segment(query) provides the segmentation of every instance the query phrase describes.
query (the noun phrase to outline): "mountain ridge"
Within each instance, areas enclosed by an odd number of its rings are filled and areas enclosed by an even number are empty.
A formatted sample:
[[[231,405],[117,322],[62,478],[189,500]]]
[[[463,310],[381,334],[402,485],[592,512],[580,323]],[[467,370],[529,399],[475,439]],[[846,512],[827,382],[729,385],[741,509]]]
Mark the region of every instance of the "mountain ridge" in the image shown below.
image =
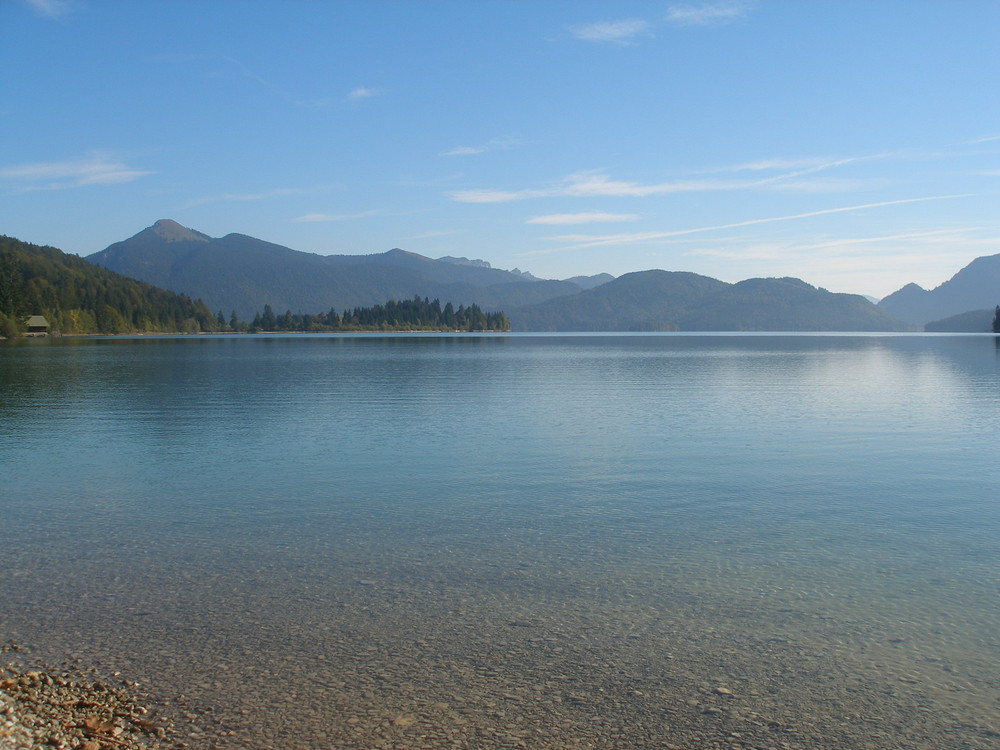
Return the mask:
[[[901,331],[908,327],[860,295],[831,293],[794,278],[750,279],[731,284],[689,272],[651,270],[626,274],[612,281],[569,298],[556,299],[508,312],[513,330],[554,331]]]
[[[130,237],[86,258],[92,262],[155,285],[205,300],[209,307],[249,319],[266,304],[276,311],[312,313],[369,306],[418,297],[506,312],[514,331],[677,331],[682,330],[893,331],[913,329],[861,295],[835,294],[793,278],[750,279],[733,284],[690,272],[653,269],[613,277],[602,275],[560,281],[539,279],[519,270],[509,271],[494,268],[486,261],[450,256],[437,260],[399,248],[367,255],[321,255],[303,252],[235,232],[215,239],[170,220],[162,220]]]
[[[977,257],[946,281],[931,290],[927,290],[911,282],[881,300],[878,306],[898,318],[913,325],[923,326],[965,313],[985,309],[993,309],[1000,300],[1000,254]]]
[[[157,286],[204,300],[212,310],[235,311],[240,318],[250,318],[267,304],[280,311],[310,312],[372,306],[392,299],[403,300],[419,295],[496,310],[537,302],[551,297],[579,292],[581,287],[568,282],[529,280],[519,275],[485,266],[438,261],[396,248],[383,253],[364,255],[322,255],[307,253],[235,232],[216,239],[168,220],[162,220],[130,237],[86,257],[92,263]]]

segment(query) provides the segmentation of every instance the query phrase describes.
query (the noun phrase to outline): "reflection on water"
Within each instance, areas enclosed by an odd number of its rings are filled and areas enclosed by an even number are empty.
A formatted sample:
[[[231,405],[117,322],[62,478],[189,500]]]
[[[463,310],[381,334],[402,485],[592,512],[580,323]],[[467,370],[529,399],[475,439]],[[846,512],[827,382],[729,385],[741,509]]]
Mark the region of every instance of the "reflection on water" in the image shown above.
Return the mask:
[[[1000,396],[995,339],[983,336],[514,336],[209,337],[63,340],[0,347],[0,462],[7,467],[0,538],[0,620],[4,632],[53,655],[71,652],[140,677],[166,697],[180,693],[214,710],[197,721],[224,746],[662,747],[664,742],[741,747],[995,747],[999,726],[1000,516],[995,497]]]

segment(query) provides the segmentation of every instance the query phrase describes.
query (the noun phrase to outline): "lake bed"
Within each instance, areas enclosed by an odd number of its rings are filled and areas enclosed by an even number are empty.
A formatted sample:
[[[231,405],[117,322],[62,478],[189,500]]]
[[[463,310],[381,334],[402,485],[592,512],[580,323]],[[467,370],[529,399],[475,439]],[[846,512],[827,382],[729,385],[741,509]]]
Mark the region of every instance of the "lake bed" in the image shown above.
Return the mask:
[[[576,747],[993,748],[1000,737],[1000,509],[996,501],[1000,398],[994,336],[683,334],[154,337],[46,341],[0,347],[0,459],[6,469],[0,549],[0,635],[28,644],[48,661],[72,657],[130,675],[187,719],[193,747]]]

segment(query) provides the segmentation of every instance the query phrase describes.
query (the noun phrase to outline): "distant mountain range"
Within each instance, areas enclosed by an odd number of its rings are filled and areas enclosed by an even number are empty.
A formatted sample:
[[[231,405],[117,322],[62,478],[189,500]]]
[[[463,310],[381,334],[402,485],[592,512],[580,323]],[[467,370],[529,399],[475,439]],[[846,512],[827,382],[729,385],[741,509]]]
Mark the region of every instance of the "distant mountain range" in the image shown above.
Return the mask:
[[[926,290],[913,283],[908,284],[879,302],[879,307],[903,321],[922,328],[927,325],[929,330],[970,330],[966,327],[974,324],[976,330],[989,330],[994,308],[1000,301],[1000,254],[976,258],[947,281],[932,290]],[[985,316],[987,322],[984,328],[979,329],[977,321]],[[972,317],[960,317],[966,313],[973,313]]]
[[[477,304],[485,310],[502,310],[510,318],[512,330],[528,331],[779,330],[792,331],[882,331],[921,330],[926,323],[977,309],[977,315],[963,320],[980,320],[982,308],[992,309],[1000,295],[1000,255],[978,259],[932,292],[910,284],[876,304],[859,295],[830,293],[793,278],[751,279],[732,284],[692,273],[655,270],[627,274],[616,279],[608,274],[543,281],[524,271],[494,269],[485,261],[451,256],[434,259],[397,249],[365,256],[324,256],[301,252],[238,233],[215,239],[170,220],[161,220],[132,237],[88,257],[94,264],[203,301],[212,309],[250,319],[268,303],[274,310],[311,313],[368,306],[420,296],[457,304]]]
[[[570,297],[554,299],[508,312],[513,330],[536,331],[897,331],[906,329],[905,325],[860,295],[830,293],[793,278],[752,279],[732,284],[692,273],[652,270],[627,274],[605,284]]]
[[[227,317],[234,310],[241,319],[251,318],[268,303],[276,312],[317,312],[367,306],[419,296],[468,304],[475,303],[486,310],[505,310],[559,296],[579,293],[583,287],[573,282],[533,280],[520,274],[491,268],[488,263],[458,258],[435,260],[396,249],[380,254],[358,256],[309,254],[237,233],[215,239],[170,220],[161,220],[132,237],[87,257],[90,262],[117,272],[204,301],[212,310],[222,310]]]

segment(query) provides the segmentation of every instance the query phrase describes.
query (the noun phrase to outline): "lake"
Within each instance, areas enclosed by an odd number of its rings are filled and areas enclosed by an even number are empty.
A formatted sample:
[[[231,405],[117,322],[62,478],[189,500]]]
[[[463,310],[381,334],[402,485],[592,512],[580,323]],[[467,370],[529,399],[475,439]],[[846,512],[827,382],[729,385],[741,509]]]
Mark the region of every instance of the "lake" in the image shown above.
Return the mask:
[[[405,747],[585,748],[997,748],[1000,738],[1000,353],[993,335],[819,335],[456,335],[100,337],[8,342],[0,347],[0,634],[55,662],[73,658],[124,674],[179,712],[192,747],[250,748]]]

